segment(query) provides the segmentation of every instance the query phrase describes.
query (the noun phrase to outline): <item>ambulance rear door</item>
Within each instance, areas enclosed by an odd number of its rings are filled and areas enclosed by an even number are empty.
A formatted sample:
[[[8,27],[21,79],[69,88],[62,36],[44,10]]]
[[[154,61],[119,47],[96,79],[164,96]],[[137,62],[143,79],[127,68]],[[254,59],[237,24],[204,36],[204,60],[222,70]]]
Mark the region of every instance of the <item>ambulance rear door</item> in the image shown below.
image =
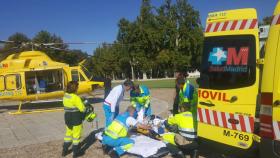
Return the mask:
[[[274,139],[272,143],[273,145],[273,152],[275,157],[280,158],[280,2],[278,2],[274,12],[274,17],[271,26],[273,30],[270,31],[275,31],[278,38],[277,42],[278,42],[277,48],[275,61],[274,78],[273,94],[272,107],[272,120],[274,135]]]
[[[278,2],[275,9],[272,22],[270,28],[268,38],[266,43],[265,52],[265,56],[261,88],[261,94],[260,127],[260,133],[261,138],[260,149],[260,158],[264,158],[268,157],[273,158],[280,158],[280,2]]]
[[[209,13],[205,30],[204,47],[202,59],[201,72],[199,83],[198,98],[198,135],[203,140],[202,143],[209,142],[210,146],[227,153],[231,153],[235,152],[241,155],[253,146],[253,137],[257,98],[259,90],[259,69],[255,63],[259,57],[259,48],[258,29],[257,14],[255,9],[239,9],[237,10],[232,10],[219,12]]]
[[[280,42],[278,39],[278,44],[277,51],[275,68],[274,75],[274,80],[273,97],[272,106],[273,110],[272,111],[272,120],[274,135],[274,139],[272,143],[273,145],[273,151],[278,158],[280,158]],[[280,22],[278,25],[279,29],[280,27]]]

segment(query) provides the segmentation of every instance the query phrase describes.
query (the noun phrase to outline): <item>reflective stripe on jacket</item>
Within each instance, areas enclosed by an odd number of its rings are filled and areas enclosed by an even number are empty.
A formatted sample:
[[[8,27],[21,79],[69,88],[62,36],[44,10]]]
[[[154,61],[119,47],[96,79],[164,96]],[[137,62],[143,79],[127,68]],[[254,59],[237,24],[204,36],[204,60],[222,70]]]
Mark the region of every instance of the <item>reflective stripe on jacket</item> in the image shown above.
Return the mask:
[[[146,109],[150,104],[150,93],[148,87],[143,85],[140,85],[139,87],[140,91],[140,94],[135,93],[135,92],[133,89],[130,93],[130,94],[131,106],[132,104],[135,108],[137,103],[145,107]]]
[[[63,102],[65,114],[64,115],[65,123],[70,130],[71,128],[71,131],[74,126],[78,126],[81,125],[84,118],[85,105],[83,103],[80,97],[75,94],[73,94],[65,93],[64,97],[63,98]]]
[[[106,135],[112,137],[110,138],[116,139],[124,137],[126,137],[128,132],[128,128],[126,124],[126,119],[127,121],[128,117],[130,117],[128,112],[126,112],[122,114],[117,116],[115,120],[105,129],[105,133]]]
[[[195,124],[192,113],[188,111],[186,112],[185,112],[177,114],[173,117],[168,118],[168,124],[172,125],[176,125],[178,126],[179,134],[183,136],[187,139],[190,140],[195,140],[193,139],[197,138],[197,134],[195,126]]]
[[[80,97],[75,94],[71,93],[72,94],[66,93],[65,92],[63,99],[63,103],[65,112],[75,112],[79,111],[80,112],[84,112],[85,110],[85,106]]]
[[[190,82],[188,79],[184,85],[183,90],[180,90],[179,93],[179,105],[181,105],[185,102],[191,102],[192,98],[193,100],[194,89],[193,84],[192,86]]]

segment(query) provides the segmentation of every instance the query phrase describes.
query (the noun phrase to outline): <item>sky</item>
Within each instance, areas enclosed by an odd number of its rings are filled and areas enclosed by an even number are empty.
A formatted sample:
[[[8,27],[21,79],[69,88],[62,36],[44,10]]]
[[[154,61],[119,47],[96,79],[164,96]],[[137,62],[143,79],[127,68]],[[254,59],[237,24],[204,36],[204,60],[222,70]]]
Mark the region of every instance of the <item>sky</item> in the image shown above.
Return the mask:
[[[34,37],[36,33],[42,30],[46,30],[59,36],[66,42],[96,42],[100,43],[105,42],[112,43],[116,38],[118,31],[118,22],[121,18],[125,18],[131,21],[135,20],[140,11],[141,0],[60,0],[0,0],[0,40],[7,40],[9,36],[16,32],[20,32],[26,34],[30,38]],[[218,11],[241,8],[256,8],[258,14],[258,18],[261,19],[266,16],[272,15],[277,0],[189,0],[188,2],[197,10],[200,12],[200,18],[204,27],[208,12]],[[81,49],[89,54],[93,54],[93,50],[99,45],[71,45],[70,48],[77,49]],[[164,0],[151,0],[153,5],[158,6],[164,2]]]

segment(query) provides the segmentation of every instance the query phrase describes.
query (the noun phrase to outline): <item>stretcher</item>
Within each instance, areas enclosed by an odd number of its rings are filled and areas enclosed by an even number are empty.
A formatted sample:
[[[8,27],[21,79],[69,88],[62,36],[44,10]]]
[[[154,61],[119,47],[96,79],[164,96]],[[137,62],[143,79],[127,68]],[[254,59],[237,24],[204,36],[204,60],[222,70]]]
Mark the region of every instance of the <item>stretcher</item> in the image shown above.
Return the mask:
[[[152,130],[143,130],[134,128],[130,129],[130,138],[134,140],[136,142],[135,143],[132,148],[127,151],[128,154],[134,155],[138,157],[142,157],[147,158],[147,157],[152,158],[159,158],[164,156],[170,153],[170,151],[166,144],[167,143],[165,143],[159,139],[160,135],[164,133],[164,127],[163,122],[164,120],[157,116],[153,115],[141,120],[137,120],[140,122],[144,124],[148,125],[152,127]],[[102,140],[102,132],[95,134],[97,140],[103,141]]]
[[[135,143],[132,148],[130,148],[127,152],[128,154],[137,156],[145,158],[159,158],[169,154],[169,150],[168,150],[166,145],[164,142],[156,140],[144,135],[140,134],[134,134],[129,137],[135,141]],[[98,133],[94,136],[99,140],[102,141],[102,132]]]

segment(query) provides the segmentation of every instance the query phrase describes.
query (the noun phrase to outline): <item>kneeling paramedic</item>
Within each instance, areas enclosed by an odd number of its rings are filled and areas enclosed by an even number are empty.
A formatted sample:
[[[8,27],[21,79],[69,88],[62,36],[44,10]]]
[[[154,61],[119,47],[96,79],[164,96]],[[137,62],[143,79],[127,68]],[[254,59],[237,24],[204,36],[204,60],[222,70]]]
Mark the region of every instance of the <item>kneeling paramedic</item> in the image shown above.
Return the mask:
[[[148,87],[144,85],[135,85],[133,90],[131,90],[130,95],[131,105],[133,105],[135,107],[138,114],[138,121],[143,121],[144,117],[149,116],[152,114],[150,103],[150,93]],[[139,115],[141,114],[142,116]],[[142,110],[144,111],[141,111]]]
[[[66,92],[63,98],[63,102],[65,114],[64,116],[66,127],[66,132],[65,134],[63,147],[62,156],[66,156],[68,149],[71,145],[72,144],[73,153],[73,157],[77,157],[82,154],[82,153],[79,146],[80,140],[82,133],[82,123],[85,118],[88,122],[89,122],[93,121],[96,116],[93,109],[90,104],[85,105],[82,100],[76,93],[78,89],[78,82],[74,81],[70,81],[67,86]]]
[[[138,128],[146,129],[150,129],[150,127],[139,123],[138,124],[136,120],[133,116],[135,111],[134,107],[131,106],[127,108],[126,112],[123,113],[117,116],[115,120],[106,128],[103,135],[102,144],[107,145],[114,148],[108,153],[111,157],[118,157],[122,155],[129,149],[133,146],[134,142],[133,140],[128,137],[129,128],[135,126]]]
[[[167,143],[177,146],[180,150],[184,151],[188,151],[191,155],[192,158],[196,158],[197,156],[197,151],[196,149],[198,145],[196,139],[197,141],[197,134],[195,121],[193,118],[192,112],[189,110],[191,110],[191,106],[189,103],[185,103],[179,107],[181,108],[179,110],[182,112],[174,116],[170,117],[164,122],[165,126],[171,132],[163,135],[163,140]]]

